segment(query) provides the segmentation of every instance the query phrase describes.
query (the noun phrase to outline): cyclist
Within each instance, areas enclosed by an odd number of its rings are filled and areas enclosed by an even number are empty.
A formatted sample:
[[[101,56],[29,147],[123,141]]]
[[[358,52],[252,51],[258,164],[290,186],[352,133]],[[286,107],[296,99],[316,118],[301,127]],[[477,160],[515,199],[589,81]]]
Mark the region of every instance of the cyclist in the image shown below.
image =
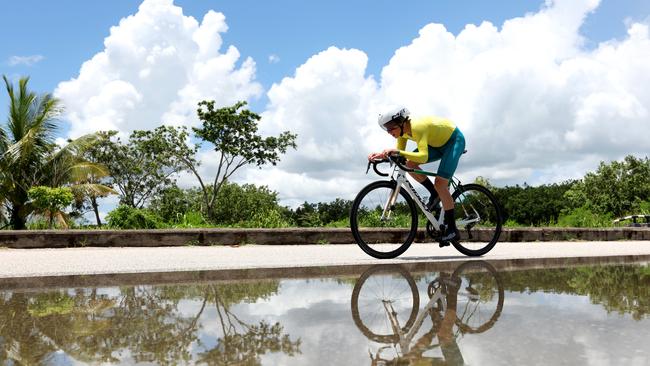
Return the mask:
[[[409,174],[429,191],[430,195],[427,205],[427,209],[431,210],[437,197],[440,197],[444,211],[445,231],[442,237],[441,246],[449,245],[449,242],[459,240],[460,234],[455,224],[454,202],[449,191],[449,181],[452,177],[457,167],[459,159],[465,148],[465,139],[461,131],[450,121],[443,118],[428,116],[411,119],[407,108],[400,107],[379,115],[378,122],[379,126],[397,139],[397,147],[385,149],[381,152],[372,153],[368,156],[369,160],[383,159],[392,154],[401,155],[407,159],[407,167],[420,170],[419,164],[427,163],[440,160],[434,184],[424,175],[411,172]],[[418,145],[413,152],[405,151],[407,140],[412,140]]]

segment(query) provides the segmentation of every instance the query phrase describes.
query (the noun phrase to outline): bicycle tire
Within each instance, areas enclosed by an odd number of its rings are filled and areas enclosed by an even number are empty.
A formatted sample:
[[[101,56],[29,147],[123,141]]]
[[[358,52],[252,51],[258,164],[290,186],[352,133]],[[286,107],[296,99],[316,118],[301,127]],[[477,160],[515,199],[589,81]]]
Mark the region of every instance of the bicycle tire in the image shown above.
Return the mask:
[[[389,193],[395,189],[397,182],[384,180],[371,183],[361,190],[353,202],[350,213],[350,225],[353,237],[360,248],[366,253],[374,258],[383,259],[395,258],[406,251],[417,235],[418,213],[415,203],[402,187],[397,198],[402,200],[394,206],[402,210],[402,218],[408,227],[395,227],[393,222],[385,221],[377,221],[378,211],[388,199]],[[360,229],[364,218],[360,216],[370,217],[374,215],[376,225],[390,228],[395,245],[389,245],[378,240],[378,237],[371,232]],[[375,195],[379,196],[377,200],[373,199]],[[394,217],[398,216],[396,208]]]
[[[477,184],[470,184],[466,185],[460,185],[454,192],[452,196],[454,202],[457,227],[461,235],[461,240],[452,242],[453,246],[461,253],[468,256],[479,256],[484,255],[490,251],[497,243],[501,233],[502,227],[502,216],[500,207],[494,195],[486,188]],[[471,219],[476,212],[479,212],[479,217],[485,222],[495,226],[481,229],[473,229],[476,225],[473,223],[466,226],[458,224],[465,219]]]
[[[468,325],[468,321],[457,317],[456,324],[463,333],[468,333],[475,334],[482,333],[489,329],[493,326],[500,316],[504,305],[504,288],[501,278],[495,268],[487,262],[483,261],[468,261],[459,266],[452,275],[452,278],[457,278],[461,280],[461,287],[464,282],[463,276],[476,275],[477,273],[481,276],[488,276],[491,280],[493,293],[497,295],[494,311],[485,322],[482,322],[477,326]]]
[[[405,280],[408,285],[411,296],[410,312],[404,326],[402,328],[402,332],[407,332],[413,324],[416,319],[419,309],[419,292],[416,284],[413,278],[405,268],[399,265],[375,265],[364,272],[357,281],[352,293],[351,304],[351,311],[354,322],[358,329],[370,340],[383,343],[395,343],[399,341],[399,335],[395,334],[378,334],[376,330],[371,330],[372,325],[367,325],[362,318],[366,318],[359,308],[359,297],[365,284],[368,287],[369,279],[374,276],[382,276],[391,275],[398,278],[398,280]],[[386,299],[378,299],[379,304]],[[391,290],[395,288],[394,284],[390,285]],[[387,292],[383,291],[373,293],[380,293],[384,294]]]

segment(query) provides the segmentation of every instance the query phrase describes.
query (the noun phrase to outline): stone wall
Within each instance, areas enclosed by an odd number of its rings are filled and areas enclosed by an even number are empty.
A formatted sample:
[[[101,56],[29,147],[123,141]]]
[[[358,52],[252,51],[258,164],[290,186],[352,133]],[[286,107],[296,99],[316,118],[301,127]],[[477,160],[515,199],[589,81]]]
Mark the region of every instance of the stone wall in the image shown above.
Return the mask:
[[[0,231],[0,247],[19,248],[54,248],[94,246],[98,247],[165,246],[178,246],[195,245],[199,246],[216,245],[242,245],[247,244],[270,245],[329,244],[344,244],[355,243],[349,228],[288,228],[286,229],[178,229],[156,230],[60,230]],[[591,229],[579,228],[527,228],[503,229],[499,242],[563,241],[579,240],[590,241],[650,240],[650,228],[626,228]],[[377,242],[390,242],[397,230],[388,229],[368,229]],[[415,241],[425,241],[425,233],[421,228]],[[475,238],[481,239],[482,234],[474,230]],[[427,236],[426,241],[431,241]]]

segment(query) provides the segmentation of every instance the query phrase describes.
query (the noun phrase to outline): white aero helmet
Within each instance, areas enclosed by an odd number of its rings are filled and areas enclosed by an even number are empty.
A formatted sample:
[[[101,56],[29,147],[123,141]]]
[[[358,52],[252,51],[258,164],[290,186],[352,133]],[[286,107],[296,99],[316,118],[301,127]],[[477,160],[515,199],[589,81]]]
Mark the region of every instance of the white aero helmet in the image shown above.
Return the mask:
[[[410,113],[408,109],[404,107],[399,107],[390,110],[385,113],[380,114],[378,119],[378,123],[380,127],[386,131],[393,128],[398,126],[402,126],[403,122],[409,117]]]

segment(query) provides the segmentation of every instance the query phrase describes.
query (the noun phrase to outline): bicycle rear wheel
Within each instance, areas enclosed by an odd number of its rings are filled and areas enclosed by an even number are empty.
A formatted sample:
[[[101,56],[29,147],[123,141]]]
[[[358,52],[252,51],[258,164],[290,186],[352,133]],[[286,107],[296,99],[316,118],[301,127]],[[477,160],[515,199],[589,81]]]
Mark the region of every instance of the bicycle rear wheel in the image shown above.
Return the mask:
[[[455,270],[451,278],[459,279],[459,287],[457,292],[456,303],[457,318],[456,323],[463,333],[481,333],[491,328],[496,322],[502,312],[504,301],[504,288],[500,277],[494,267],[488,263],[483,261],[470,261],[464,263]]]
[[[502,227],[502,217],[500,208],[494,195],[486,188],[477,184],[459,185],[452,195],[454,200],[455,208],[455,218],[456,224],[461,235],[460,241],[452,242],[455,248],[463,254],[470,256],[478,256],[483,255],[490,251],[498,241]]]
[[[353,202],[350,215],[350,225],[352,233],[357,243],[362,250],[373,257],[381,259],[395,258],[407,250],[417,234],[418,215],[415,203],[402,187],[393,205],[386,210],[386,214],[382,217],[384,209],[396,187],[396,181],[376,181],[363,188]],[[381,234],[389,231],[390,236],[388,240]],[[384,229],[381,233],[374,229]]]

